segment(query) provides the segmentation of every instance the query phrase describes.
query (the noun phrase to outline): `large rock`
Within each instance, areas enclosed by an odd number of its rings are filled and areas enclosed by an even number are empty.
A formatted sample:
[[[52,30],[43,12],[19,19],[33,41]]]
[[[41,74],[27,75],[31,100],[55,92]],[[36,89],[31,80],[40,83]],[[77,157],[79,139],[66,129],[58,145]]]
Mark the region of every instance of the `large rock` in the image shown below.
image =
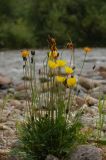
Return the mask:
[[[106,72],[100,72],[99,75],[105,79],[106,79]]]
[[[75,102],[78,106],[79,108],[83,106],[85,104],[87,104],[89,106],[93,106],[98,104],[98,100],[88,95],[86,95],[85,98],[79,97],[81,96],[76,96],[75,98]]]
[[[99,86],[100,86],[100,82],[96,80],[89,79],[84,77],[80,77],[79,80],[79,82],[78,83],[83,87],[88,90],[95,88]]]
[[[75,150],[75,151],[72,152],[74,153],[71,153],[67,160],[102,160],[102,150],[101,149],[91,145],[80,145],[82,146],[78,146]]]
[[[89,96],[86,96],[85,100],[86,98],[86,104],[89,106],[94,106],[96,104],[97,106],[98,102],[98,99],[92,97],[88,95]]]
[[[11,78],[8,77],[4,75],[0,74],[0,89],[7,89],[10,85],[11,83],[12,85],[12,81]]]
[[[77,108],[83,107],[82,106],[86,103],[85,102],[84,98],[80,97],[81,96],[76,96],[75,99],[75,103],[78,107]]]
[[[97,71],[102,72],[106,72],[106,67],[102,66],[100,66],[97,70]]]
[[[91,90],[90,91],[90,95],[93,97],[98,99],[100,96],[102,99],[102,96],[103,98],[106,93],[106,86],[105,85],[101,85],[101,86],[95,88]]]
[[[95,71],[99,72],[99,75],[105,79],[106,79],[106,67],[101,66]]]

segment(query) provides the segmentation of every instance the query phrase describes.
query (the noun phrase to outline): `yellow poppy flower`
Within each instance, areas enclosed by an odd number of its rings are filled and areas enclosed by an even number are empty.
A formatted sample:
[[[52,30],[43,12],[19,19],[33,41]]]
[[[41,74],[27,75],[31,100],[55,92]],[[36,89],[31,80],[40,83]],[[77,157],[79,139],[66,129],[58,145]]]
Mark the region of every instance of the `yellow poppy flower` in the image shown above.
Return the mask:
[[[57,60],[56,62],[58,67],[64,67],[66,65],[66,61],[62,60]]]
[[[57,58],[59,55],[60,54],[56,51],[52,51],[51,53],[51,50],[48,54],[48,57],[51,58]]]
[[[48,60],[48,66],[52,69],[56,69],[57,68],[57,64],[53,61],[52,60]]]
[[[87,53],[91,52],[92,49],[88,47],[86,47],[83,49],[85,53]]]
[[[67,79],[67,83],[68,87],[74,87],[75,86],[77,82],[75,77],[72,77]]]
[[[57,82],[63,83],[66,79],[65,77],[61,76],[56,76],[55,79]]]
[[[65,72],[68,74],[72,74],[74,72],[72,68],[68,66],[65,66]]]
[[[21,55],[23,58],[27,58],[29,55],[29,51],[27,50],[23,50],[22,52],[21,50]]]

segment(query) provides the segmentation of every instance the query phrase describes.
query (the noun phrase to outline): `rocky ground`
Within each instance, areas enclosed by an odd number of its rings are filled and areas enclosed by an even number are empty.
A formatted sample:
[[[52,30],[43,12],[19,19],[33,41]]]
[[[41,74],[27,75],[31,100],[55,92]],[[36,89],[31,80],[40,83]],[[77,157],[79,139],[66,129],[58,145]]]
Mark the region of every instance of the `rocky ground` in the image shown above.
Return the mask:
[[[6,159],[6,156],[9,152],[12,146],[13,148],[17,140],[17,136],[16,127],[17,121],[22,120],[23,120],[24,115],[26,107],[26,100],[24,83],[22,82],[18,84],[14,84],[14,83],[11,79],[4,75],[0,74],[0,160],[4,160],[4,159],[9,160],[9,157]],[[94,71],[93,74],[94,74],[101,77],[100,79],[94,80],[92,78],[92,72],[90,72],[84,75],[79,78],[79,88],[80,92],[79,92],[78,96],[75,97],[75,110],[81,108],[83,108],[84,113],[81,119],[86,128],[92,128],[95,132],[96,135],[97,131],[97,122],[99,117],[98,106],[97,108],[100,95],[102,100],[104,95],[106,95],[106,68],[104,67],[100,67]],[[103,111],[104,115],[104,126],[102,130],[102,136],[106,138],[106,115],[105,117],[106,109],[106,101],[105,99]],[[99,153],[97,152],[101,152],[104,156],[106,155],[106,148],[105,146],[101,146],[101,151],[100,150],[93,152],[98,155]],[[102,160],[101,156],[99,154],[98,158],[99,157],[98,159],[94,158],[88,158],[88,160]],[[48,155],[47,160],[53,160],[54,159],[52,158],[50,159],[50,155],[49,157]],[[72,159],[71,157],[69,160],[77,160],[77,158]],[[86,159],[80,158],[78,159],[80,160],[84,160]],[[81,150],[85,155],[85,152],[80,149],[77,150]],[[75,156],[74,154],[73,152],[73,156]],[[106,158],[106,157],[103,159],[105,160]],[[15,158],[12,159],[15,160]],[[58,160],[56,159],[55,159],[54,160]]]

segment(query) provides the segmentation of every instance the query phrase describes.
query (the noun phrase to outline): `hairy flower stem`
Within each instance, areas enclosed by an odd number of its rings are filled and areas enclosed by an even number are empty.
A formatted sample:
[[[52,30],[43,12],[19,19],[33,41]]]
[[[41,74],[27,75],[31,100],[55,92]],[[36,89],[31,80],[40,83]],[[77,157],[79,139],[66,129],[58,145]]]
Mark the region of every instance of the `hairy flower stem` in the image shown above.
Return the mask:
[[[27,90],[28,84],[26,79],[24,79],[24,85],[26,93],[26,106],[28,106],[28,108],[27,113],[30,114],[30,107],[31,105],[30,104],[29,98],[28,94],[29,96],[28,92],[28,88]],[[29,67],[27,63],[29,62],[25,61],[23,71],[24,78],[25,77],[29,76],[28,75],[28,67]]]
[[[85,62],[87,54],[85,54],[82,66],[80,71],[79,76],[80,77],[83,69],[84,67]]]
[[[87,54],[85,54],[83,62],[81,68],[78,79],[77,85],[78,87],[80,76],[81,78],[82,71],[84,67],[85,62]]]
[[[74,49],[71,50],[70,52],[71,52],[71,59],[70,59],[70,65],[73,67],[75,66],[75,53],[74,53]],[[72,51],[72,52],[71,51]]]
[[[71,91],[72,91],[70,87],[68,98],[67,104],[67,108],[66,108],[68,111],[68,113],[71,106],[70,105],[71,95]]]

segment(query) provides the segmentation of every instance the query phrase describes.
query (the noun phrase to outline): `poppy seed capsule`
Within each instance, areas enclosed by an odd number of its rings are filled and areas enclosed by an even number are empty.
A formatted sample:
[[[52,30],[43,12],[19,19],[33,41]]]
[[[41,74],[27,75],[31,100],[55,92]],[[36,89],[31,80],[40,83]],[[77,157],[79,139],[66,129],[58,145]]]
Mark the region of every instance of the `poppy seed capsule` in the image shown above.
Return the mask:
[[[33,51],[35,50],[31,51],[31,55],[35,56],[33,55],[35,55],[35,51]]]
[[[74,66],[72,68],[74,71],[76,67]]]
[[[96,67],[96,65],[94,65],[92,69],[94,70]]]
[[[23,57],[23,61],[27,61],[27,57]]]

